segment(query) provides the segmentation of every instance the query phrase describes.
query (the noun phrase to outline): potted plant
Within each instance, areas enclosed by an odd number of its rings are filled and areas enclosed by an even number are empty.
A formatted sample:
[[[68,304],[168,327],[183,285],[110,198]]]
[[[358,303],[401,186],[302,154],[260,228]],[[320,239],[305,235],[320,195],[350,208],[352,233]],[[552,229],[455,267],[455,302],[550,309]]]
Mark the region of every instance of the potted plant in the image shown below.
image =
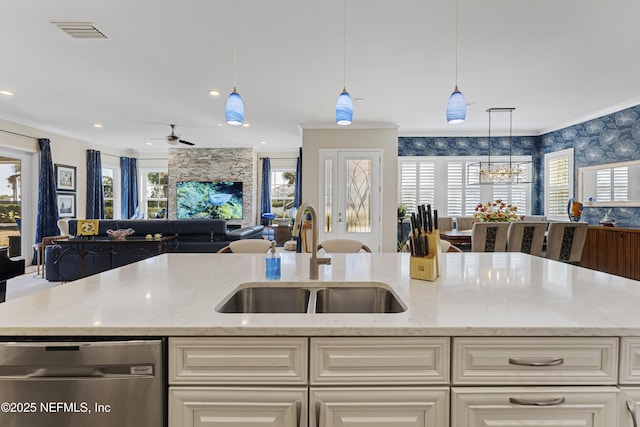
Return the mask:
[[[397,214],[398,218],[404,218],[407,212],[407,206],[403,204],[398,204],[397,207]]]

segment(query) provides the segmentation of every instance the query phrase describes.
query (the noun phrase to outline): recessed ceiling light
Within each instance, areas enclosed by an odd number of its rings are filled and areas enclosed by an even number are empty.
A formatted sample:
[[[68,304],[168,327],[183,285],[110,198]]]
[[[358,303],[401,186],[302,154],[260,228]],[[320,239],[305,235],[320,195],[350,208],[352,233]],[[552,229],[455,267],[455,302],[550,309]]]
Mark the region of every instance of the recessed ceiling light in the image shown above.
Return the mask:
[[[15,95],[10,91],[6,90],[0,90],[0,94],[3,95],[7,96],[11,96]]]
[[[250,124],[245,122],[245,123],[242,124],[243,127],[250,127]]]
[[[221,93],[217,90],[210,90],[209,93],[211,96],[219,96],[220,94]]]
[[[151,141],[147,141],[146,144],[146,145],[151,146],[152,144],[152,142]]]
[[[98,123],[94,123],[93,126],[97,128],[102,128],[103,126],[102,124]]]
[[[263,140],[264,141],[260,141],[261,144],[266,144],[267,142]]]

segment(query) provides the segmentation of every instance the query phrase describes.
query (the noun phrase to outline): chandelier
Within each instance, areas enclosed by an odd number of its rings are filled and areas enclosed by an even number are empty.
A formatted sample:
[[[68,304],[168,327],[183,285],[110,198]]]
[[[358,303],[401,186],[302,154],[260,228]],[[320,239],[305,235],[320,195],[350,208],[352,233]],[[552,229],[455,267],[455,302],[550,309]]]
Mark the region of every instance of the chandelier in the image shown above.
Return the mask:
[[[520,162],[513,161],[512,156],[512,115],[515,108],[511,107],[505,108],[491,108],[486,110],[489,116],[488,149],[488,161],[469,164],[467,170],[467,184],[471,185],[478,184],[522,184],[531,183],[531,169],[532,161]],[[492,113],[509,113],[509,156],[508,161],[492,161],[491,156],[491,117]]]

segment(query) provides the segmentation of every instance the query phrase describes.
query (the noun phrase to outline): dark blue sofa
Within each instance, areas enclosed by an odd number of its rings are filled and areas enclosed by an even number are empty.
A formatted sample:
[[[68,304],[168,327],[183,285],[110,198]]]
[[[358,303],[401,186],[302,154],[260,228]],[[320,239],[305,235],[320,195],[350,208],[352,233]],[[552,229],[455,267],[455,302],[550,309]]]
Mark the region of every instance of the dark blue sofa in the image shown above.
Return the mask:
[[[165,245],[164,252],[193,253],[214,253],[226,246],[234,240],[262,238],[263,226],[259,225],[235,229],[228,229],[226,220],[214,219],[190,219],[172,220],[151,219],[147,220],[99,220],[98,236],[107,238],[107,230],[127,229],[131,227],[135,232],[134,236],[142,236],[160,234],[164,236],[176,236],[175,240]],[[158,249],[153,245],[145,247],[145,251],[135,247],[124,246],[116,251],[111,251],[103,245],[86,244],[85,249],[85,276],[94,274],[141,260],[158,254]],[[60,241],[57,245],[49,246],[45,249],[45,270],[47,281],[66,281],[75,280],[81,277],[80,258],[77,247]],[[77,228],[77,220],[69,220],[69,235],[75,236]]]

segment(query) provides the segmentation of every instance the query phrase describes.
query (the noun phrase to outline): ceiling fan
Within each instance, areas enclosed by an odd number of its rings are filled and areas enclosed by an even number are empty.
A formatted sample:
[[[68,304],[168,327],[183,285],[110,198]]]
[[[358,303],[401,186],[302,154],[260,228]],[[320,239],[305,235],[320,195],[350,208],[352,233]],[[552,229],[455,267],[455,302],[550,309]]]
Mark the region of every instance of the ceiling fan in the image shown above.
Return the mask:
[[[180,135],[175,133],[175,129],[176,125],[174,124],[170,124],[171,128],[171,132],[166,138],[167,143],[171,145],[176,145],[179,143],[185,144],[187,145],[194,146],[195,144],[191,142],[184,140],[180,139]]]

